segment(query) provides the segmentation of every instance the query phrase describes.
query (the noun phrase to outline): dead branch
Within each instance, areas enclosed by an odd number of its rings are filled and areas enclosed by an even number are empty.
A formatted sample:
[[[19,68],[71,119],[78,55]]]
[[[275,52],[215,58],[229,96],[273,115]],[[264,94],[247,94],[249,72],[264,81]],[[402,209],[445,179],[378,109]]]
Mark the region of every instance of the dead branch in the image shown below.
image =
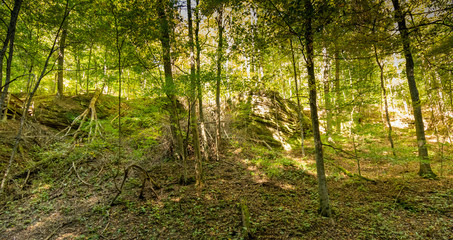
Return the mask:
[[[76,169],[75,163],[73,161],[72,163],[72,167],[78,179],[83,183],[88,186],[93,186],[93,185],[83,180],[79,175]]]
[[[365,177],[364,176],[353,173],[352,173],[344,168],[345,167],[338,166],[340,165],[333,164],[333,165],[346,175],[349,177],[353,178],[356,177],[363,180],[369,181],[375,183],[376,181],[372,179]]]
[[[273,149],[266,141],[252,138],[248,138],[248,140],[249,140],[260,143],[264,143],[267,148],[272,151]]]
[[[25,186],[30,176],[30,170],[28,170],[26,178],[20,188],[23,189]]]
[[[355,157],[355,155],[344,150],[328,144],[322,143],[323,146],[326,146],[331,148],[337,151],[339,151],[345,154],[350,156]]]

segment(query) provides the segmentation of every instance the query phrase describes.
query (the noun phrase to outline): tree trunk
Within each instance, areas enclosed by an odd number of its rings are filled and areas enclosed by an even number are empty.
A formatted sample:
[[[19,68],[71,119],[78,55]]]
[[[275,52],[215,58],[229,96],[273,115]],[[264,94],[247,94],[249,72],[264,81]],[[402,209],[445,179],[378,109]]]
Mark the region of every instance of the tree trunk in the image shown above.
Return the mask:
[[[173,80],[172,71],[172,67],[170,49],[171,51],[170,38],[170,29],[166,13],[165,5],[167,4],[166,1],[160,0],[157,4],[158,7],[157,10],[160,21],[160,40],[162,48],[163,54],[163,60],[165,80],[165,88],[166,94],[172,104],[169,110],[170,120],[170,124],[171,132],[176,149],[176,158],[180,159],[182,163],[182,181],[185,182],[187,181],[187,169],[186,156],[183,145],[183,141],[181,135],[181,130],[178,115],[176,92],[175,85]]]
[[[395,16],[400,34],[406,61],[406,74],[407,78],[412,102],[413,114],[414,115],[418,149],[418,153],[420,160],[420,164],[419,175],[423,177],[430,178],[436,177],[436,174],[432,171],[428,155],[428,150],[426,145],[426,141],[421,106],[418,89],[417,89],[414,72],[414,63],[410,47],[410,41],[409,34],[408,30],[406,26],[405,16],[400,8],[398,0],[392,0],[395,12]]]
[[[93,41],[90,46],[89,56],[88,63],[87,71],[86,86],[86,93],[90,92],[89,91],[90,74],[91,72],[90,67],[91,69],[91,61],[92,55]]]
[[[307,68],[309,88],[309,98],[313,130],[314,141],[317,172],[320,207],[319,211],[322,216],[331,217],[332,213],[331,212],[324,166],[322,145],[319,128],[319,122],[317,108],[317,100],[316,81],[315,77],[313,55],[314,57],[312,23],[313,9],[311,0],[305,0],[305,8],[307,12],[307,16],[304,36],[306,42],[305,46],[306,48]]]
[[[335,48],[335,98],[336,118],[336,122],[335,120],[336,128],[336,133],[340,134],[341,132],[341,99],[340,80],[340,69],[339,50]]]
[[[77,53],[76,60],[76,72],[77,70],[76,75],[76,95],[78,95],[78,86],[80,83],[80,58],[79,53]]]
[[[203,157],[206,162],[209,158],[208,153],[208,143],[205,124],[204,122],[203,103],[203,91],[201,79],[201,49],[199,39],[199,29],[200,25],[199,12],[198,5],[200,1],[196,0],[197,7],[196,8],[195,15],[196,21],[195,34],[196,56],[196,76],[197,80],[198,108],[199,112],[198,113],[200,124],[200,128],[202,140]]]
[[[63,83],[64,67],[64,57],[65,45],[67,34],[67,27],[65,26],[62,31],[62,33],[59,44],[58,63],[58,68],[57,87],[57,97],[61,98],[63,97],[64,87]]]
[[[196,111],[197,95],[196,89],[197,87],[195,59],[194,44],[193,36],[191,0],[187,0],[188,26],[189,36],[190,58],[190,103],[191,119],[190,119],[193,142],[193,144],[196,160],[195,166],[196,186],[200,188],[203,186],[202,156],[201,156],[199,135],[198,131]]]
[[[304,132],[303,125],[302,110],[300,102],[299,90],[298,86],[297,73],[296,63],[295,59],[293,46],[291,38],[290,41],[291,50],[293,69],[294,73],[295,91],[297,102],[298,113],[299,121],[301,132],[301,146],[302,156],[305,156],[304,141]]]
[[[0,53],[0,86],[2,86],[3,78],[3,60],[5,56],[7,48],[9,43],[9,55],[7,60],[6,73],[4,88],[0,90],[2,92],[0,98],[0,119],[2,119],[2,115],[3,113],[2,109],[6,99],[9,87],[9,84],[11,76],[11,66],[13,57],[14,47],[14,40],[17,20],[19,15],[20,8],[23,0],[15,0],[13,9],[11,12],[10,22],[7,31],[7,35]]]
[[[323,63],[323,76],[324,96],[325,103],[326,119],[326,133],[328,141],[328,142],[332,142],[332,138],[331,134],[332,130],[332,118],[331,109],[330,88],[330,82],[329,78],[330,64],[327,53],[327,49],[325,47],[323,50],[324,65]]]
[[[219,160],[219,156],[221,139],[221,135],[220,112],[220,87],[221,79],[222,63],[223,53],[222,55],[223,47],[223,10],[221,5],[218,10],[217,22],[218,26],[218,37],[217,60],[217,68],[216,91],[216,157],[217,161]]]
[[[380,83],[384,101],[385,114],[388,127],[388,139],[390,143],[392,150],[394,156],[396,156],[393,139],[392,136],[392,127],[389,114],[388,107],[387,93],[386,92],[384,80],[384,73],[383,66],[380,62],[378,56],[376,46],[374,43],[373,45],[375,53],[375,56],[377,64],[380,70]]]
[[[118,18],[115,12],[115,6],[112,6],[112,14],[114,18],[115,22],[115,36],[116,48],[118,55],[118,156],[117,163],[121,162],[122,150],[122,139],[121,118],[121,114],[122,92],[122,50],[124,39],[120,44],[120,36],[118,22]],[[94,97],[91,102],[93,104],[92,113],[95,113],[95,109],[94,105],[97,99],[96,96],[97,92],[96,91]],[[92,46],[90,48],[90,61],[91,63],[91,58]],[[88,80],[87,82],[87,91],[88,89]],[[95,60],[94,64],[97,65]],[[99,93],[102,92],[103,88]],[[90,71],[90,69],[87,70]],[[91,109],[91,103],[90,106]]]

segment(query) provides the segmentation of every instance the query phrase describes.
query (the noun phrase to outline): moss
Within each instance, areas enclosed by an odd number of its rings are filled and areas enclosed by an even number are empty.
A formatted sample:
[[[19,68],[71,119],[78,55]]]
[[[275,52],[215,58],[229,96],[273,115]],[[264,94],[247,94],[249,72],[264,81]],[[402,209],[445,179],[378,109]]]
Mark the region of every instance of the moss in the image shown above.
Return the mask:
[[[297,110],[297,105],[292,101],[281,97],[277,92],[271,91],[252,91],[248,93],[239,95],[236,99],[236,106],[233,110],[234,119],[233,126],[239,129],[246,129],[248,136],[262,140],[274,147],[281,147],[283,143],[287,143],[291,138],[300,138],[300,128]],[[307,134],[311,128],[311,121],[303,114],[304,133]],[[276,133],[283,138],[274,139],[275,132]]]

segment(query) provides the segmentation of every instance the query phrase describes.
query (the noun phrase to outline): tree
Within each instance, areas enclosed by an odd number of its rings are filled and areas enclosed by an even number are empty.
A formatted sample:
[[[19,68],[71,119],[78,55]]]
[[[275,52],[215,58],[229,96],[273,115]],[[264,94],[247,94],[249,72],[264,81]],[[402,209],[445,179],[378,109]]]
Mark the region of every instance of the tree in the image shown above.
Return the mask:
[[[326,130],[327,140],[328,142],[332,142],[332,120],[331,107],[330,86],[330,81],[329,77],[330,71],[330,62],[328,54],[327,49],[325,46],[323,49],[323,68],[322,72],[323,78],[324,96],[324,100],[326,116]]]
[[[170,37],[170,28],[167,13],[170,10],[167,2],[163,0],[159,0],[156,4],[157,4],[157,13],[159,18],[160,34],[159,38],[161,43],[162,49],[162,56],[164,68],[165,80],[165,92],[170,101],[171,106],[169,110],[170,116],[170,122],[171,132],[176,149],[176,158],[182,160],[183,170],[182,179],[185,183],[187,180],[187,167],[185,150],[184,150],[182,137],[181,134],[181,129],[178,116],[178,111],[175,84],[173,80],[172,70]]]
[[[200,128],[202,140],[203,154],[205,161],[208,160],[208,142],[206,133],[206,129],[204,121],[203,102],[203,91],[201,77],[201,49],[199,37],[200,23],[200,12],[199,8],[200,8],[198,0],[196,0],[195,21],[196,22],[195,29],[195,35],[196,57],[196,75],[197,87],[198,109],[198,113],[200,124]]]
[[[0,89],[1,93],[0,100],[0,119],[2,119],[3,109],[7,95],[11,78],[11,66],[14,54],[14,39],[16,31],[16,26],[19,13],[22,2],[22,0],[15,0],[13,9],[11,11],[10,22],[8,28],[6,37],[3,43],[3,46],[0,52],[0,87],[3,87],[3,89]],[[6,69],[6,73],[5,84],[2,84],[3,80],[3,60],[9,44],[9,50]]]
[[[314,16],[314,9],[311,0],[304,0],[306,15],[306,20],[304,33],[306,54],[306,65],[308,76],[310,109],[313,128],[313,133],[315,149],[315,153],[317,172],[320,207],[319,211],[322,216],[331,217],[332,214],[330,204],[327,187],[326,175],[325,174],[323,152],[319,128],[319,122],[317,108],[317,97],[316,82],[314,70],[314,57],[312,21]]]
[[[432,170],[431,167],[428,154],[428,150],[426,144],[426,140],[423,120],[421,107],[421,103],[418,90],[415,79],[414,68],[415,68],[414,61],[412,56],[409,32],[406,25],[405,15],[401,9],[400,5],[398,0],[392,0],[394,11],[395,19],[398,25],[398,29],[400,33],[400,37],[403,48],[404,54],[406,61],[406,75],[409,87],[412,103],[413,113],[415,121],[415,126],[417,138],[418,154],[420,160],[420,164],[419,175],[423,177],[430,178],[437,177]]]
[[[57,82],[57,97],[62,98],[64,94],[63,95],[64,89],[63,79],[64,73],[64,54],[66,46],[65,47],[66,42],[67,32],[67,24],[65,24],[64,29],[63,27],[62,32],[59,44],[58,59],[58,63]]]
[[[223,5],[219,5],[217,9],[217,18],[216,18],[218,29],[218,36],[217,59],[217,66],[216,89],[216,159],[219,160],[220,149],[221,141],[221,124],[220,119],[221,115],[220,100],[220,90],[222,70],[223,52],[223,33],[224,29],[223,22]]]
[[[202,187],[203,183],[202,162],[202,158],[200,148],[200,143],[198,131],[196,112],[197,94],[196,90],[197,88],[196,69],[193,34],[192,17],[191,0],[187,0],[188,26],[189,41],[190,55],[190,105],[190,122],[192,134],[192,140],[195,153],[196,161],[195,167],[196,183],[197,187]]]
[[[381,86],[384,103],[385,116],[388,127],[388,139],[390,143],[392,150],[394,156],[396,156],[394,144],[392,136],[392,127],[389,114],[388,103],[387,91],[386,90],[384,78],[384,68],[383,63],[380,62],[377,51],[376,44],[373,44],[373,46],[375,53],[376,62],[379,68],[380,72],[380,86]]]
[[[302,109],[300,101],[299,90],[297,76],[296,59],[295,61],[292,39],[290,39],[291,54],[292,60],[293,69],[294,75],[295,91],[297,102],[298,115],[300,127],[301,135],[301,146],[302,156],[305,156],[304,141],[304,131],[303,126]]]

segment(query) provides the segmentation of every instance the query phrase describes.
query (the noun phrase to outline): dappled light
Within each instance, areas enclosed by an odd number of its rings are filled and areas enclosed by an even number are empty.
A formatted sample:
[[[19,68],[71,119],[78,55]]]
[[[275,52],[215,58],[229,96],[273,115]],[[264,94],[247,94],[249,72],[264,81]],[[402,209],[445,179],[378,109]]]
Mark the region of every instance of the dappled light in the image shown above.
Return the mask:
[[[157,0],[124,1],[102,0],[83,1],[71,0],[5,0],[0,3],[0,205],[0,239],[76,239],[227,239],[231,240],[282,239],[450,239],[453,235],[453,38],[452,34],[453,8],[451,1],[432,1],[398,0],[386,1],[270,0],[266,1],[188,0],[169,1]]]

